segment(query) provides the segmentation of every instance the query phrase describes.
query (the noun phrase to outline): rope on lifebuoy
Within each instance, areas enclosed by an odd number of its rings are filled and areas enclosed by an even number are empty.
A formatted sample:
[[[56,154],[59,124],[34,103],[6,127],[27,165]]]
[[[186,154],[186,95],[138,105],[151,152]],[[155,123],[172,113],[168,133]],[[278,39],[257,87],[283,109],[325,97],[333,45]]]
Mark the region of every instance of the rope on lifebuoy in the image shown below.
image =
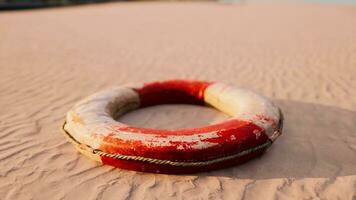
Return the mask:
[[[95,149],[87,145],[82,144],[78,141],[64,129],[66,123],[65,121],[62,127],[63,132],[65,133],[72,142],[79,146],[85,146],[85,149],[90,151],[94,154],[101,156],[109,157],[115,159],[131,161],[138,161],[161,165],[167,165],[184,167],[195,166],[205,166],[220,162],[229,160],[244,156],[253,152],[257,151],[261,149],[270,147],[272,145],[273,141],[270,139],[266,142],[258,146],[239,152],[239,153],[223,157],[211,160],[198,162],[186,162],[178,161],[164,160],[152,158],[148,158],[139,156],[133,156],[125,155],[114,153],[110,153],[104,152],[98,149]]]

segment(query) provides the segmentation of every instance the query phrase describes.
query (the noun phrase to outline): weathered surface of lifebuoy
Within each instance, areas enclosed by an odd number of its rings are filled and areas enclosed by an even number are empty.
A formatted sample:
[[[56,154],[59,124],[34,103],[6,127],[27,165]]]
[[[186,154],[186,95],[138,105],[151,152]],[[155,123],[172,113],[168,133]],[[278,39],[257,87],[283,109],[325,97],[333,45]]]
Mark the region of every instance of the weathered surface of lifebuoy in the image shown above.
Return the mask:
[[[281,133],[282,129],[283,119],[280,109],[267,99],[251,91],[219,83],[213,83],[197,81],[173,80],[167,81],[150,83],[138,88],[120,87],[100,92],[86,98],[75,105],[67,114],[63,129],[67,137],[76,147],[82,153],[99,162],[121,168],[140,171],[160,173],[192,173],[225,167],[240,163],[261,155]],[[199,128],[172,130],[162,130],[134,127],[126,125],[115,120],[121,115],[133,109],[160,104],[186,104],[209,105],[231,116],[230,120],[217,124]]]

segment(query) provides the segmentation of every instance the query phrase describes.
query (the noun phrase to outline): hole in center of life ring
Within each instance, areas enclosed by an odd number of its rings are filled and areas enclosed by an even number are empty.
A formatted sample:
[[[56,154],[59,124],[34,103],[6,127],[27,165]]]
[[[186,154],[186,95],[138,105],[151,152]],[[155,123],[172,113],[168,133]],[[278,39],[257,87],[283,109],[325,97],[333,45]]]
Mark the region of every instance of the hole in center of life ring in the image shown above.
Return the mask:
[[[231,117],[213,108],[209,107],[195,105],[181,104],[170,104],[168,105],[159,105],[147,107],[131,111],[119,117],[117,121],[136,127],[159,129],[179,129],[194,128],[201,127],[214,124],[225,121]]]

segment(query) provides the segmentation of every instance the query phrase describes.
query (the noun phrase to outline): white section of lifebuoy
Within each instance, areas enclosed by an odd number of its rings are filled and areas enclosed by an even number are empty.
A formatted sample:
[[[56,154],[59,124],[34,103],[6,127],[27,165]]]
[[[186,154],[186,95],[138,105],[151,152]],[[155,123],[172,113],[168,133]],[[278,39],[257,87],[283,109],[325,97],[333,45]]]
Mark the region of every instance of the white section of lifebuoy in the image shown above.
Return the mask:
[[[65,129],[73,134],[76,139],[81,142],[89,145],[95,148],[99,148],[102,138],[99,136],[106,136],[105,134],[109,133],[106,127],[119,126],[125,126],[125,125],[115,120],[116,116],[139,107],[139,102],[140,102],[138,94],[133,89],[122,87],[109,89],[90,96],[77,103],[67,114],[66,119],[67,123]],[[97,137],[94,141],[92,136],[95,133]]]
[[[205,102],[219,110],[237,119],[247,120],[252,122],[264,129],[269,137],[274,133],[275,129],[274,125],[278,122],[281,116],[278,107],[266,98],[252,91],[246,89],[238,88],[228,85],[221,83],[214,83],[205,90],[204,97]]]

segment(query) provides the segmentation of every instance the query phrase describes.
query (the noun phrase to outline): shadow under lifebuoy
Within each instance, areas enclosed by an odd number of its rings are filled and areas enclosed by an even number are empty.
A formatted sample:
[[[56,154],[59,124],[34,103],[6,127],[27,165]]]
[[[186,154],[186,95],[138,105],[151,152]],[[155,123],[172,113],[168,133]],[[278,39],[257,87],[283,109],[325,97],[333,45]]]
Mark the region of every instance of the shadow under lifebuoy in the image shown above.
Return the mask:
[[[285,117],[283,134],[264,155],[241,165],[226,169],[205,173],[205,175],[214,176],[221,176],[239,178],[258,179],[281,178],[323,178],[339,176],[356,175],[356,112],[329,106],[291,101],[279,100],[275,102],[282,108]]]
[[[329,106],[320,105],[316,104],[282,100],[275,101],[282,109],[285,117],[283,134],[264,155],[248,162],[234,167],[198,174],[198,176],[213,176],[250,179],[291,178],[316,178],[352,175],[356,175],[356,112]],[[221,114],[208,108],[200,109],[178,105],[173,105],[166,107],[162,106],[135,111],[119,119],[125,123],[152,128],[182,128],[195,127],[218,122],[227,118]]]

